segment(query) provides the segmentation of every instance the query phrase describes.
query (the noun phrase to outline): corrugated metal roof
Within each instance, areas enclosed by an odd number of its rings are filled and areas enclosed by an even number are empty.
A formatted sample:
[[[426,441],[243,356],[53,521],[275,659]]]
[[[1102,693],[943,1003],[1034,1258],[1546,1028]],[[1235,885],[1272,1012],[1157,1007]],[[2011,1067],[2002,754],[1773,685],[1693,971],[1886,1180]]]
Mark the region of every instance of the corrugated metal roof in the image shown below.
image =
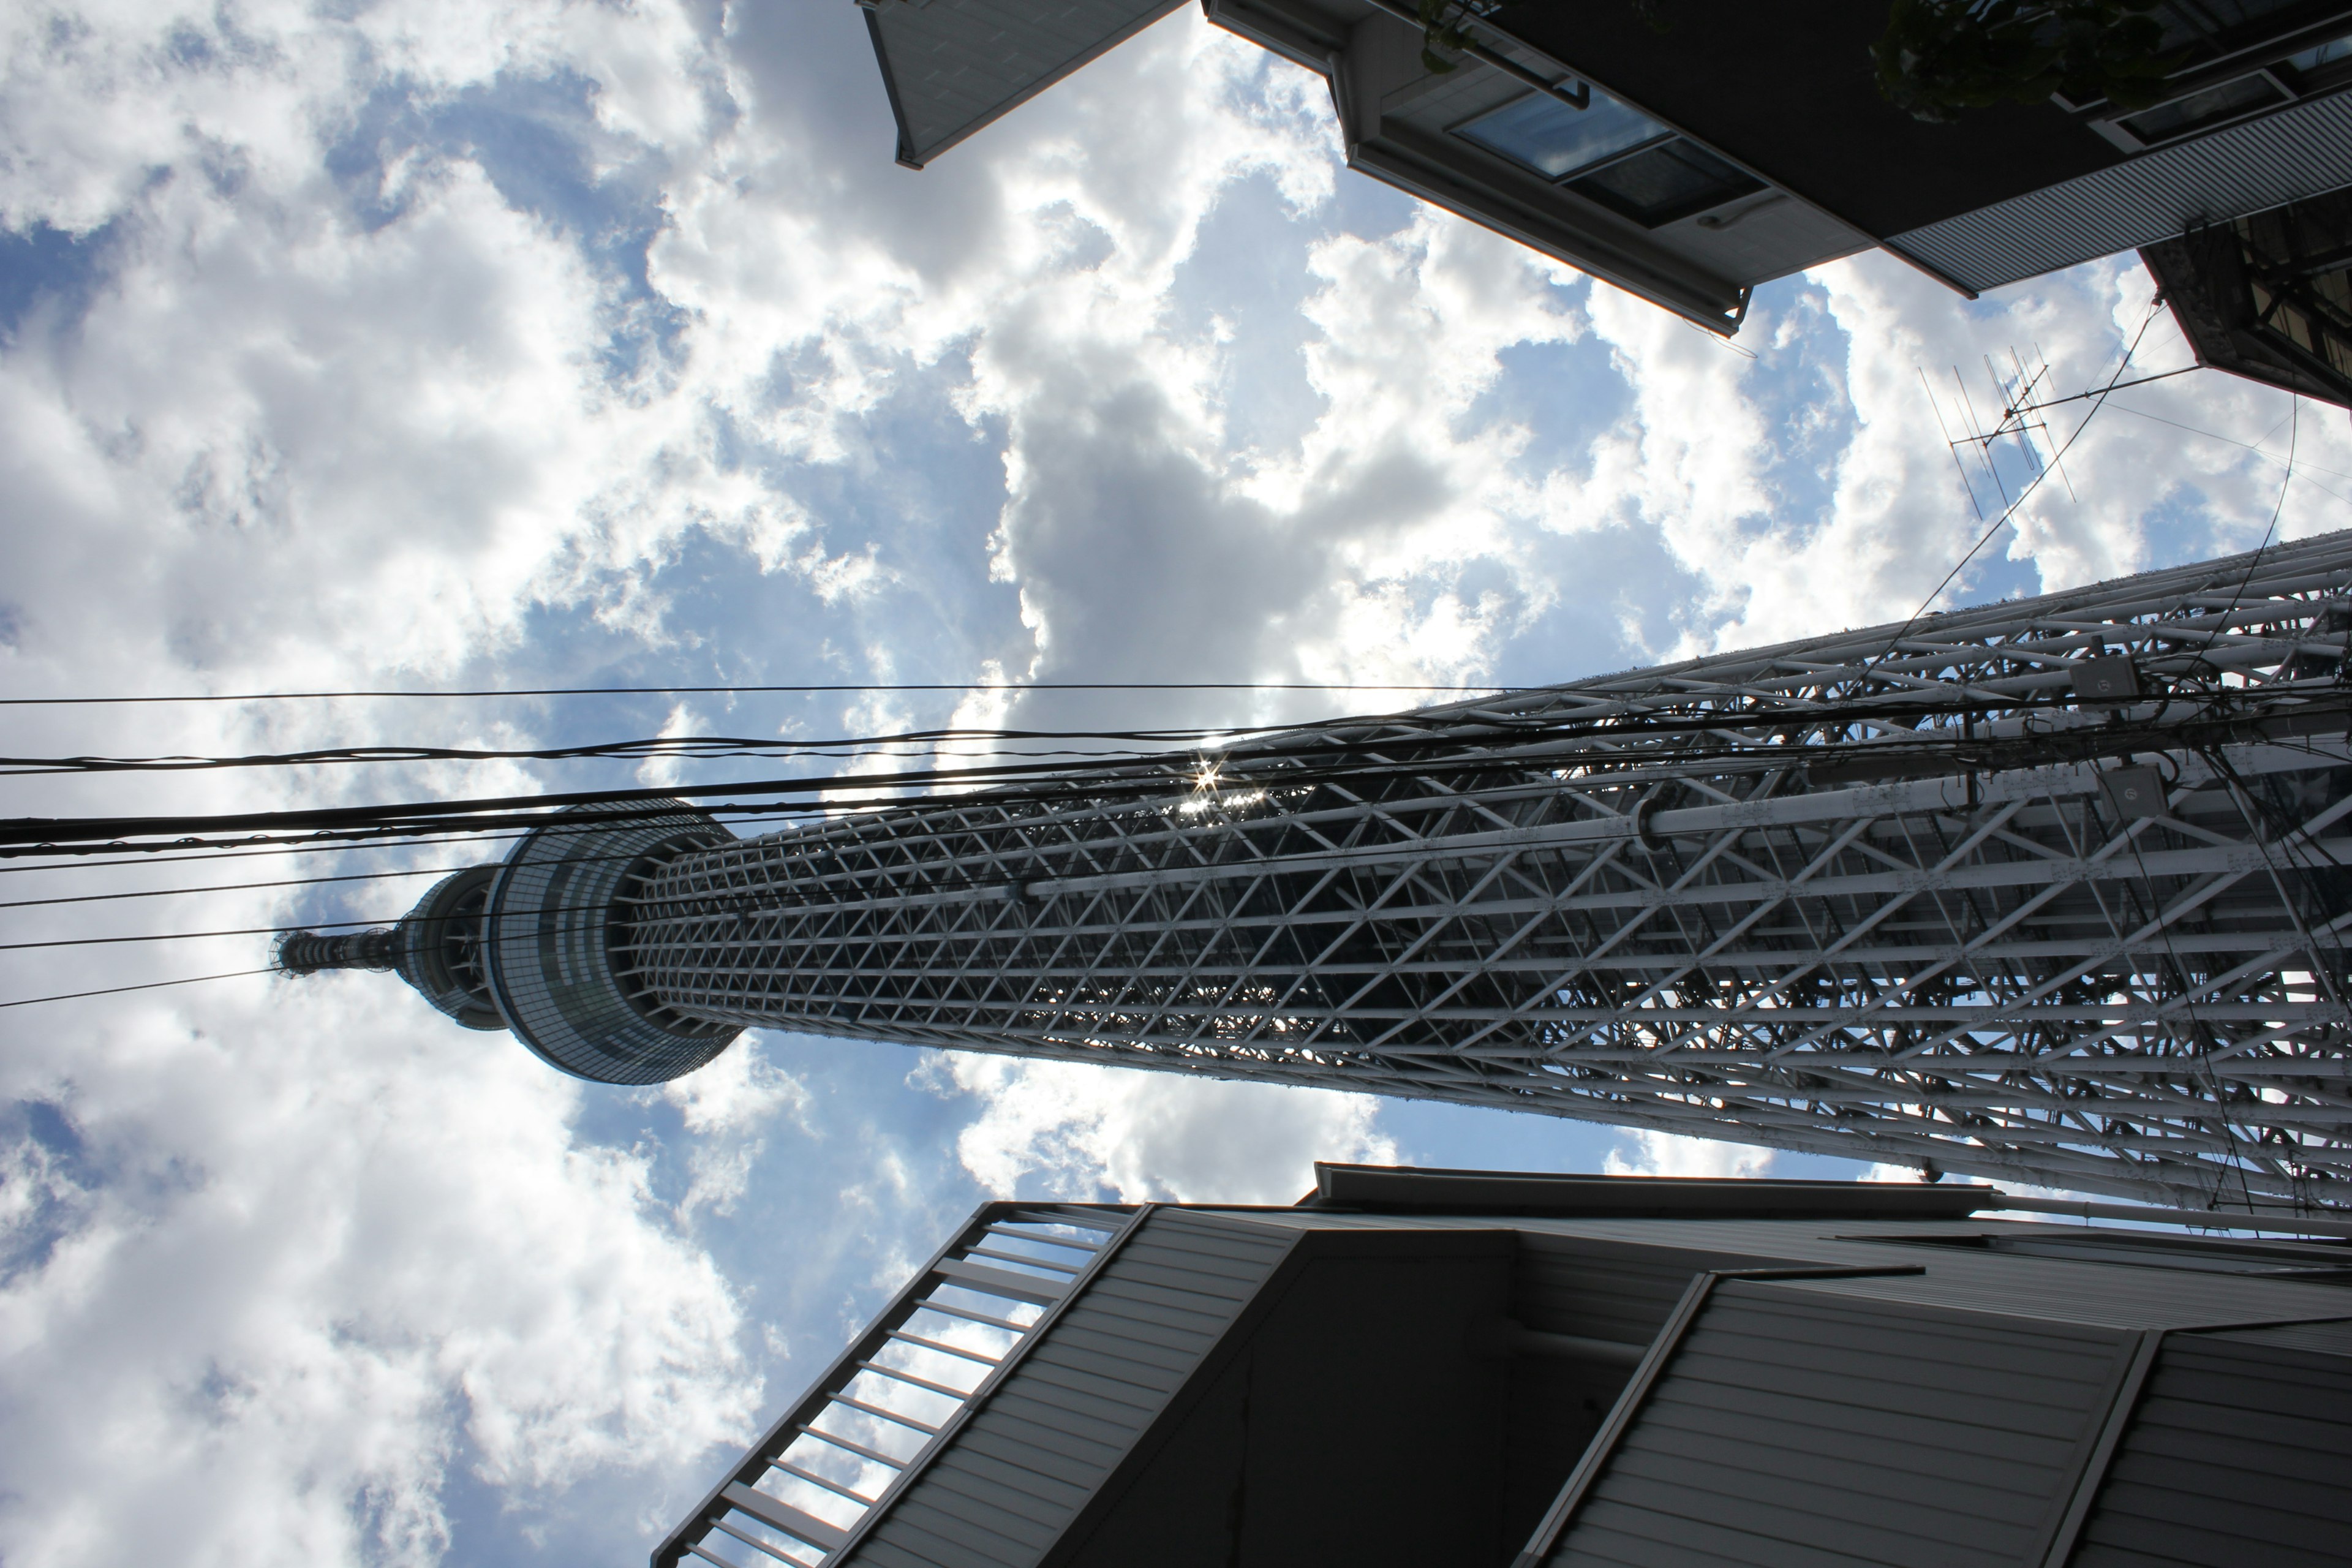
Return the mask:
[[[2257,1329],[2237,1330],[2210,1336],[2218,1340],[2238,1341],[2343,1357],[2352,1357],[2352,1318],[2331,1321],[2299,1323]]]
[[[1917,1262],[1925,1273],[1828,1281],[1812,1288],[1851,1295],[1998,1312],[2024,1311],[2056,1321],[2135,1329],[2195,1329],[2263,1321],[2321,1320],[2343,1316],[2352,1298],[2347,1287],[2243,1275],[2207,1273],[2023,1256],[1982,1254],[1940,1246],[1904,1247],[1905,1236],[1946,1237],[1963,1231],[2032,1230],[2068,1235],[2073,1227],[2032,1226],[2008,1221],[1852,1223],[1722,1220],[1593,1220],[1518,1216],[1501,1221],[1475,1216],[1349,1215],[1334,1211],[1301,1209],[1249,1214],[1259,1223],[1302,1227],[1494,1227],[1498,1222],[1529,1237],[1580,1237],[1652,1251],[1665,1246],[1725,1260],[1697,1267],[1742,1268],[1783,1264],[1869,1265]]]
[[[1030,1568],[1053,1545],[1256,1293],[1297,1239],[1280,1230],[1161,1208],[1147,1218],[1026,1356],[840,1563],[887,1568]]]
[[[1180,5],[1183,0],[877,0],[865,6],[876,51],[899,124],[898,161],[916,168]]]
[[[2163,1347],[2071,1560],[2075,1568],[2309,1568],[2352,1563],[2352,1358],[2317,1352],[2280,1330],[2228,1334],[2171,1336]],[[2340,1325],[2326,1325],[2333,1334],[2304,1334],[2352,1351]]]
[[[1769,1256],[1681,1248],[1664,1245],[1646,1247],[1570,1239],[1521,1231],[1512,1288],[1514,1316],[1528,1328],[1645,1345],[1666,1321],[1695,1276],[1706,1270],[1769,1268],[1787,1260]]]
[[[2352,1289],[2238,1271],[2277,1262],[2255,1242],[2203,1248],[2147,1237],[2121,1262],[1979,1248],[1984,1232],[2042,1247],[2147,1233],[1993,1223],[1607,1219],[993,1205],[978,1213],[658,1552],[656,1562],[877,1563],[890,1568],[1118,1568],[1140,1561],[1301,1561],[1352,1530],[1349,1563],[1448,1561],[1472,1521],[1509,1549],[1552,1504],[1526,1563],[1878,1563],[1916,1568],[2062,1561],[2079,1536],[2084,1564],[2151,1564],[2176,1521],[2183,1563],[2337,1562],[2315,1542],[2352,1540],[2344,1484],[2319,1498],[2315,1476],[2352,1476]],[[1593,1346],[1650,1347],[1622,1400],[1627,1361],[1591,1361]],[[2210,1472],[2203,1499],[2175,1497],[2190,1461]],[[2303,1243],[2278,1255],[2296,1267],[2333,1248]],[[2268,1536],[2231,1521],[2252,1510],[2270,1519]],[[1768,1283],[1727,1270],[1802,1270]],[[2227,1556],[2240,1536],[2268,1555]]]
[[[2068,1325],[1843,1300],[1810,1288],[1730,1281],[1717,1287],[1589,1489],[1547,1562],[1556,1568],[1616,1563],[1884,1565],[1887,1568],[1989,1568],[2036,1562],[2070,1495],[2077,1465],[2097,1433],[2135,1336]]]
[[[1984,289],[2172,237],[2197,224],[2236,217],[2352,184],[2352,94],[2340,93],[2292,106],[2277,113],[2154,152],[2122,163],[1895,236],[1884,243],[1971,289]]]

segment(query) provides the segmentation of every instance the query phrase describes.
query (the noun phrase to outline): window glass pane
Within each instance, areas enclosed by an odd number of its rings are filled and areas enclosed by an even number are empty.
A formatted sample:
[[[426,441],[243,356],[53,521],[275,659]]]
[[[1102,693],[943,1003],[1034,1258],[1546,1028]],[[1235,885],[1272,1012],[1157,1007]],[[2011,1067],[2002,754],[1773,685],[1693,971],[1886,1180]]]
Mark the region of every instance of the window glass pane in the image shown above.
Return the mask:
[[[1664,126],[1596,89],[1591,91],[1590,107],[1580,111],[1544,92],[1531,92],[1460,128],[1459,135],[1556,179],[1665,133]]]
[[[2257,75],[2240,78],[2117,121],[2142,142],[2154,142],[2268,103],[2284,100],[2284,95],[2267,79]]]
[[[2273,14],[2298,4],[2300,0],[2160,0],[2154,13],[2164,31],[2160,49],[2167,53],[2185,46],[2232,37],[2256,26]],[[2242,35],[2235,41],[2243,42]]]
[[[1571,183],[1570,188],[1643,223],[1654,226],[1764,188],[1759,181],[1685,140],[1677,138],[1620,160]]]
[[[2310,70],[2352,58],[2352,35],[2294,54],[2285,63],[2297,71]]]

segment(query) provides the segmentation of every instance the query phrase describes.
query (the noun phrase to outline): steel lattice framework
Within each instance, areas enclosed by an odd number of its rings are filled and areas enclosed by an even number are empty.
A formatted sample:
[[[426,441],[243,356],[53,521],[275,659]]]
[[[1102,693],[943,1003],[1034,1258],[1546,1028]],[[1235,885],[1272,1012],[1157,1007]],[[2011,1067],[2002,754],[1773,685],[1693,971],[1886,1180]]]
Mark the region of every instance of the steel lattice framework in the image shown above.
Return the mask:
[[[613,931],[614,970],[656,1022],[754,1026],[1510,1108],[2191,1205],[2327,1205],[2352,1195],[2343,938],[2352,913],[2345,663],[2352,535],[2055,595],[1385,719],[1325,726],[1216,757],[896,805],[647,864],[625,890]]]
[[[2069,592],[1442,708],[1287,731],[1216,754],[1170,755],[860,809],[749,840],[677,801],[553,816],[522,838],[502,865],[462,871],[432,890],[394,933],[285,942],[283,967],[393,967],[460,1024],[508,1028],[556,1067],[604,1082],[647,1083],[696,1069],[751,1026],[1495,1106],[2212,1208],[2352,1206],[2347,933],[2352,923],[2352,533]]]

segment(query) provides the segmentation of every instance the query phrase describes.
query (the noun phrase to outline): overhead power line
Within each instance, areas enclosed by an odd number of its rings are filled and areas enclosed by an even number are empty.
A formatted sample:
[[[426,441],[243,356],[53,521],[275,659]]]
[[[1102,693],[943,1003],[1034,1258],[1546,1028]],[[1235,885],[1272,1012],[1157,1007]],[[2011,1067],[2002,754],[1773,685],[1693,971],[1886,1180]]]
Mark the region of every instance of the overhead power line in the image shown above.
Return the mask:
[[[1044,784],[1064,799],[1074,790],[1097,796],[1107,792],[1159,793],[1191,777],[1192,759],[1162,753],[1131,760],[1123,768],[1075,772],[1066,763],[1050,762],[744,781],[712,785],[642,787],[192,816],[28,818],[0,821],[0,851],[68,853],[68,845],[96,844],[106,849],[135,837],[159,841],[158,849],[223,834],[355,833],[375,836],[446,832],[454,827],[494,828],[535,826],[556,809],[624,807],[670,799],[702,800],[709,811],[757,815],[837,808],[844,792],[878,802],[894,791],[919,786]],[[1428,751],[1452,752],[1458,742],[1443,735],[1415,736],[1408,716],[1378,721],[1385,733],[1357,741],[1314,731],[1306,737],[1315,762],[1376,753],[1374,767],[1423,765]],[[1694,714],[1638,714],[1626,719],[1566,723],[1541,719],[1518,727],[1506,715],[1493,720],[1500,740],[1520,727],[1528,740],[1558,740],[1578,735],[1712,731],[1735,716],[1722,710]],[[1958,710],[1967,704],[1935,703],[1887,705],[1873,714],[1882,720]],[[724,800],[729,795],[777,796],[834,796],[793,804]],[[1304,764],[1284,772],[1284,782],[1313,783],[1319,770]],[[1790,716],[1826,717],[1814,704],[1799,704]],[[1520,766],[1499,756],[1475,765]],[[1280,755],[1270,748],[1257,754],[1269,762]]]
[[[2129,367],[2142,339],[2162,307],[2162,300],[2154,301],[2108,382],[2084,395],[2096,399],[2066,440],[2056,447],[2048,462],[2040,466],[2017,496],[1984,531],[1899,628],[1888,647],[1895,647],[1999,531],[2013,518],[2050,473],[2062,470],[2063,459],[2102,409]],[[2019,411],[2013,408],[2004,415],[2005,419]]]
[[[726,736],[651,736],[565,746],[488,748],[395,743],[222,756],[184,754],[145,756],[0,756],[0,774],[102,772],[178,771],[373,763],[621,760],[731,760],[803,757],[855,761],[876,755],[919,755],[964,744],[986,744],[988,751],[946,752],[950,755],[1079,758],[1117,763],[1156,755],[1171,745],[1227,745],[1297,728],[1296,724],[1123,731],[1082,731],[945,729],[818,740]],[[1108,750],[1055,744],[1044,750],[1009,750],[1003,742],[1136,742]]]
[[[362,851],[383,852],[462,844],[470,845],[510,842],[523,836],[520,833],[502,834],[453,829],[443,837],[405,837],[394,843],[383,841],[285,843],[257,838],[243,845],[190,852],[169,846],[152,846],[136,851],[126,846],[116,858],[102,858],[106,846],[80,846],[58,852],[75,856],[70,862],[27,861],[20,864],[0,865],[0,875],[129,868],[142,868],[270,856],[301,856]]]
[[[0,1001],[0,1008],[8,1008],[213,982],[226,979],[247,977],[275,973],[273,968],[258,968],[215,974],[108,987],[79,992]]]
[[[1238,785],[1300,787],[1328,780],[1421,773],[1435,766],[1464,776],[1522,772],[1531,765],[1612,773],[1655,763],[1600,747],[1564,757],[1556,748],[1566,741],[1680,735],[1677,763],[1735,758],[1759,767],[1824,762],[1833,736],[1762,744],[1721,740],[1725,725],[1780,721],[1792,731],[1894,725],[1934,717],[1948,722],[1978,711],[2021,711],[2016,700],[1904,700],[1858,710],[1805,702],[1769,708],[1622,715],[1568,722],[1496,716],[1476,745],[1465,752],[1458,735],[1414,731],[1401,720],[1358,736],[1303,732],[1295,744],[1226,753],[1214,761],[1167,754],[1112,769],[1075,772],[1063,763],[1030,763],[501,796],[192,816],[22,818],[0,822],[0,855],[110,853],[290,842],[289,835],[351,839],[407,837],[630,820],[655,803],[692,799],[714,816],[767,816],[822,813],[898,800],[908,789],[990,786],[992,805],[1146,798],[1201,785],[1204,770],[1224,769]],[[2028,752],[2046,762],[2108,752],[2137,731],[2109,727],[2009,742],[1924,734],[1916,741],[1871,742],[1873,766],[1909,754],[1974,758],[1969,765],[2021,765]],[[2168,723],[2168,735],[2206,728],[2219,739],[2234,736],[2243,716],[2225,691],[2176,690],[2173,700],[2204,710],[2202,718]],[[2038,707],[2069,705],[2054,696]]]
[[[0,901],[0,909],[14,909],[271,889],[447,875],[467,868],[430,868],[415,869],[289,879],[264,881],[142,889],[110,893]]]
[[[395,699],[442,700],[651,695],[782,695],[980,692],[1013,695],[1029,691],[1370,691],[1502,692],[1524,689],[1485,684],[1235,681],[1228,682],[1029,682],[1003,685],[979,683],[835,683],[745,685],[620,686],[428,690],[388,689],[226,693],[197,693],[83,697],[0,698],[0,706],[70,706]]]

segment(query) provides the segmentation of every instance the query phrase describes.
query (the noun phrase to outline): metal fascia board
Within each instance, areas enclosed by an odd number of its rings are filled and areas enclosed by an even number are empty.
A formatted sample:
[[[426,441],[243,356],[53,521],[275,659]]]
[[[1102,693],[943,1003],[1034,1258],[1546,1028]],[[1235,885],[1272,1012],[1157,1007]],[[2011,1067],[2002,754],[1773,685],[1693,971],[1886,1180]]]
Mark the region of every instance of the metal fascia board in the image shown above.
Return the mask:
[[[1717,333],[1727,336],[1737,323],[1731,317],[1740,305],[1738,288],[1726,283],[1724,295],[1714,297],[1647,264],[1612,242],[1569,226],[1564,215],[1541,213],[1517,197],[1472,182],[1465,171],[1449,167],[1390,133],[1379,139],[1349,144],[1347,152],[1349,167],[1633,294]]]
[[[1345,41],[1312,36],[1297,19],[1242,0],[1201,0],[1205,19],[1214,26],[1328,79],[1333,73],[1333,57],[1345,49]]]
[[[698,1529],[730,1485],[748,1484],[771,1466],[771,1451],[782,1451],[777,1439],[794,1431],[797,1421],[814,1415],[845,1366],[872,1353],[868,1342],[878,1342],[905,1304],[966,1237],[1023,1206],[1013,1202],[992,1202],[981,1205],[965,1224],[953,1232],[851,1343],[822,1371],[793,1405],[751,1446],[739,1464],[720,1479],[651,1554],[650,1568],[676,1568],[687,1549],[684,1537]]]
[[[898,144],[895,160],[902,166],[919,171],[924,165],[914,157],[908,123],[875,6],[863,5],[861,8],[897,129]]]
[[[1979,288],[1990,289],[2170,237],[2189,223],[2222,221],[2343,187],[2352,176],[2352,94],[2339,89],[2207,133],[2156,148],[2135,158],[1891,237],[1888,247]]]
[[[1630,1176],[1585,1176],[1362,1166],[1318,1162],[1318,1204],[1482,1214],[1521,1211],[1580,1217],[1872,1219],[1959,1219],[1999,1204],[2002,1194],[1989,1185],[1969,1183],[1943,1185]]]

